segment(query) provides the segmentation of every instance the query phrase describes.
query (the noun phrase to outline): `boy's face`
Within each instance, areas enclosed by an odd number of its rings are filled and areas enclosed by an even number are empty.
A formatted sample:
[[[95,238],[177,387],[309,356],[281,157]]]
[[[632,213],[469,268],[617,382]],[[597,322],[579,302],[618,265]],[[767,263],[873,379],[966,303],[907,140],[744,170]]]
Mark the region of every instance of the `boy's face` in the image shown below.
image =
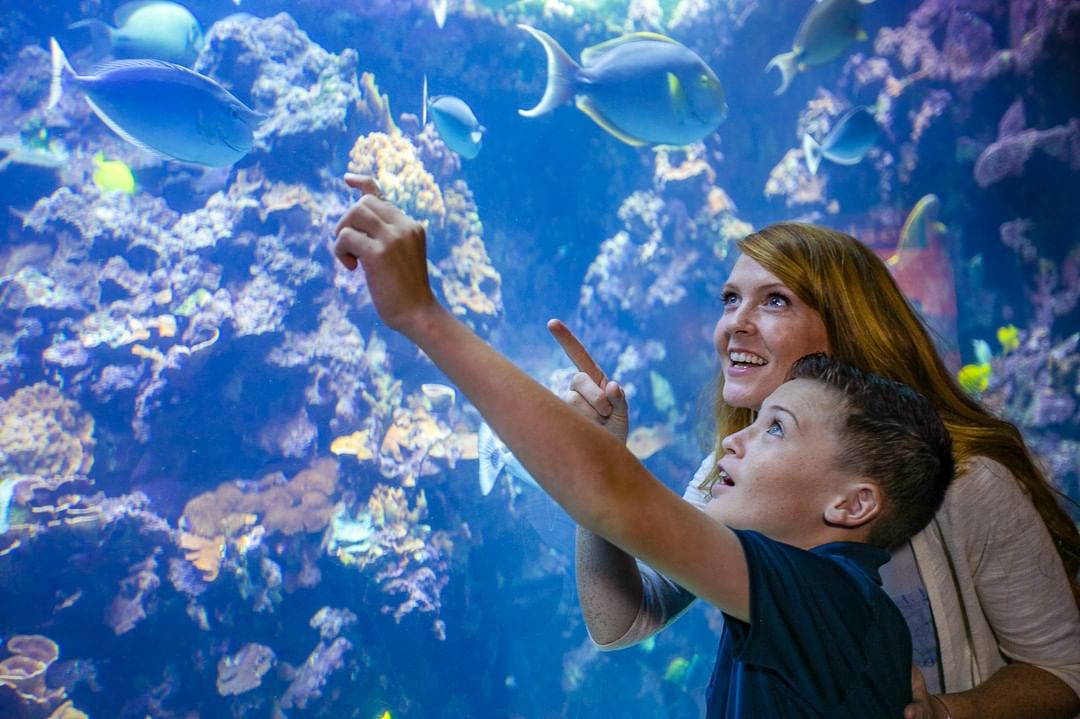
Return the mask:
[[[724,453],[719,462],[722,478],[711,487],[711,499],[705,510],[708,515],[732,528],[753,529],[779,541],[802,547],[815,546],[824,524],[823,515],[826,507],[837,497],[845,479],[853,478],[842,467],[840,426],[844,416],[838,393],[813,380],[795,379],[782,384],[765,399],[755,423],[723,440]]]

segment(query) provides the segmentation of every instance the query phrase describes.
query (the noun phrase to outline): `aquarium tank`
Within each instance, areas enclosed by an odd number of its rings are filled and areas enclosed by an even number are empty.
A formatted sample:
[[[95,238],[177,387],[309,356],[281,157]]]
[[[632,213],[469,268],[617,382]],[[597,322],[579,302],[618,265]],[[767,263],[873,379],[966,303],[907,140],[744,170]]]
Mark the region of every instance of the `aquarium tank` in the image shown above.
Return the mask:
[[[880,255],[933,332],[950,371],[971,396],[1017,426],[1063,497],[1080,498],[1080,3],[1075,0],[482,0],[196,0],[123,4],[106,0],[5,1],[0,25],[0,452],[0,716],[7,718],[333,717],[337,719],[700,717],[724,616],[701,601],[654,638],[619,651],[599,651],[587,635],[574,582],[574,522],[541,491],[472,406],[421,352],[378,320],[362,271],[348,272],[332,255],[336,222],[360,195],[342,182],[346,171],[374,176],[384,196],[426,226],[432,287],[452,313],[555,393],[566,390],[575,370],[544,325],[562,318],[630,399],[630,450],[672,490],[680,493],[714,442],[711,411],[718,362],[711,338],[739,238],[781,219],[814,222],[852,234]],[[659,74],[636,60],[663,51],[671,64]]]

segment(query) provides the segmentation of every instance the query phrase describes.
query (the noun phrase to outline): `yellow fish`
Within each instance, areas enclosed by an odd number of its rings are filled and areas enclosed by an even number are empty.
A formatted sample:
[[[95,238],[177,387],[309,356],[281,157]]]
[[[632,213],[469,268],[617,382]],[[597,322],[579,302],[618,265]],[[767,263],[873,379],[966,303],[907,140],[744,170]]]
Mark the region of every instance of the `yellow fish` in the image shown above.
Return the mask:
[[[991,374],[991,365],[987,363],[964,365],[959,371],[957,375],[957,379],[962,389],[970,394],[976,394],[986,390],[988,385]]]
[[[997,328],[997,338],[1004,352],[1010,352],[1017,349],[1020,343],[1019,338],[1019,329],[1015,326],[1011,324]]]
[[[119,160],[105,160],[103,153],[99,151],[92,157],[95,168],[92,177],[94,184],[104,192],[120,192],[131,195],[135,190],[135,179],[131,170],[125,163]]]

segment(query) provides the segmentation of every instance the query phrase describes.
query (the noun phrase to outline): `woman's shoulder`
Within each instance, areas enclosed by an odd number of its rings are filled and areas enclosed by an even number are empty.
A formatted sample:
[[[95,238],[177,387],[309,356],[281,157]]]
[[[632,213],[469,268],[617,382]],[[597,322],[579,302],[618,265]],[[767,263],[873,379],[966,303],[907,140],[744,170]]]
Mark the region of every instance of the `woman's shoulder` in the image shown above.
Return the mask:
[[[977,455],[966,460],[959,468],[955,478],[946,495],[946,503],[954,504],[961,500],[966,507],[975,503],[981,504],[988,502],[996,504],[1001,501],[1011,502],[1027,497],[1027,493],[1011,471],[992,458],[982,455]]]

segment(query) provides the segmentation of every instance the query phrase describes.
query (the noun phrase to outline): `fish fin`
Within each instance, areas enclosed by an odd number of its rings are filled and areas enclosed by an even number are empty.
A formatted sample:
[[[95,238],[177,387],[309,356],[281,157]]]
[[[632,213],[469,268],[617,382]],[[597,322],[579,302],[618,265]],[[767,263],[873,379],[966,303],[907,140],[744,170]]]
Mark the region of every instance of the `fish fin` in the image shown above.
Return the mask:
[[[684,116],[688,111],[689,102],[679,79],[674,73],[668,72],[667,75],[668,91],[676,116]]]
[[[479,482],[482,495],[487,496],[492,490],[499,476],[505,467],[505,463],[501,449],[492,430],[485,422],[479,426],[478,435]]]
[[[447,18],[448,0],[432,0],[432,9],[436,25],[441,30],[444,26]]]
[[[603,115],[589,97],[578,97],[576,102],[576,106],[599,126],[604,130],[621,141],[636,148],[649,144],[644,141],[629,135],[616,127]]]
[[[864,41],[868,39],[868,35],[862,28],[858,28],[855,37],[856,41]]]
[[[946,234],[948,230],[947,225],[940,221],[932,223],[932,228],[936,234]]]
[[[585,49],[581,53],[581,63],[587,66],[597,57],[620,45],[635,41],[648,40],[678,44],[675,40],[662,34],[649,32],[635,32],[605,41]]]
[[[547,84],[543,96],[538,104],[530,110],[519,110],[520,115],[526,117],[536,117],[547,113],[570,100],[574,95],[576,81],[580,67],[563,49],[554,38],[542,31],[525,24],[519,24],[518,27],[527,31],[542,45],[547,56]]]
[[[428,93],[428,81],[426,73],[423,78],[422,91],[422,109],[421,130],[426,126],[427,122],[428,102],[429,102]]]
[[[815,175],[820,164],[822,153],[819,143],[807,132],[803,138],[803,147],[804,157],[809,171],[811,175]]]
[[[65,69],[73,75],[77,75],[68,61],[62,49],[55,38],[50,38],[51,66],[51,82],[47,108],[52,108],[58,103],[62,93],[62,76]]]
[[[782,76],[780,86],[773,94],[780,95],[786,91],[798,70],[795,51],[785,53],[782,53],[774,57],[767,65],[765,69],[766,72],[775,67],[780,70]]]
[[[104,164],[105,160],[103,152],[99,149],[92,157],[92,161],[95,166],[100,166]]]
[[[161,0],[133,0],[122,5],[114,12],[113,19],[116,26],[121,27],[128,22],[131,16],[140,9],[146,6],[159,4]]]
[[[73,23],[67,27],[70,30],[84,27],[89,31],[94,52],[94,59],[96,60],[106,56],[112,51],[114,28],[100,20],[96,19],[86,19]]]
[[[157,150],[131,135],[116,123],[102,110],[93,101],[88,95],[84,98],[92,110],[102,122],[125,141],[161,159],[177,160],[180,158],[172,158]]]

